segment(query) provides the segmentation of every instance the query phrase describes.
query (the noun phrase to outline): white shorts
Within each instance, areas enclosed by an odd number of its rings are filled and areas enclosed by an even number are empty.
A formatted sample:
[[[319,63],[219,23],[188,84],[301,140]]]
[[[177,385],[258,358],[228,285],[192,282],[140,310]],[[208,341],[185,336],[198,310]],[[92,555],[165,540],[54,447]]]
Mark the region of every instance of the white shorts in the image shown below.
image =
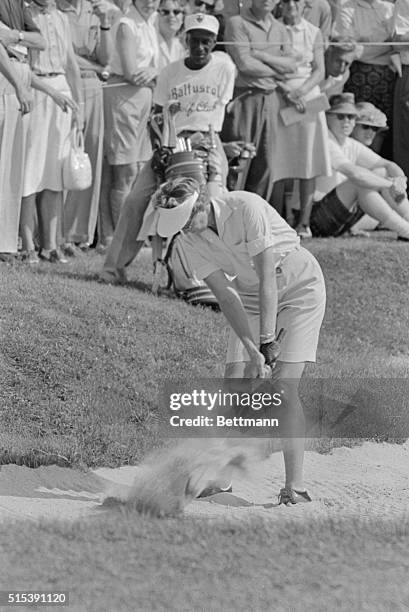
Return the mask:
[[[313,255],[305,248],[301,247],[287,254],[277,270],[278,305],[277,324],[277,332],[283,327],[287,332],[282,342],[280,361],[296,363],[316,360],[316,354],[320,330],[325,311],[326,295],[324,278],[319,264]],[[260,322],[258,293],[240,294],[246,311],[255,344],[259,347]],[[233,330],[231,330],[228,343],[226,363],[246,362],[250,361],[248,354],[242,343]]]

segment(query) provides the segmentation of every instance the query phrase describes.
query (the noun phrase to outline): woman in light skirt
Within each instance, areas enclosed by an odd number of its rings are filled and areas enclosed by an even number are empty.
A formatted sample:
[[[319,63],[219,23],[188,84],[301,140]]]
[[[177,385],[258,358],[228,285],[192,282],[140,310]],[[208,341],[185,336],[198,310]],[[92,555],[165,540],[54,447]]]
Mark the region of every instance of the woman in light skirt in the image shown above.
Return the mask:
[[[52,89],[58,93],[60,104],[56,104],[53,98],[40,91],[34,91],[33,108],[30,117],[25,164],[20,230],[24,250],[29,256],[30,264],[36,261],[34,238],[34,233],[37,210],[40,239],[40,257],[51,263],[66,262],[60,250],[63,195],[62,165],[69,146],[69,140],[73,119],[82,127],[81,108],[82,104],[80,75],[72,45],[69,24],[65,16],[56,9],[53,0],[34,0],[30,6],[30,10],[33,20],[38,26],[47,43],[46,50],[32,52],[30,62],[32,70],[45,89]]]

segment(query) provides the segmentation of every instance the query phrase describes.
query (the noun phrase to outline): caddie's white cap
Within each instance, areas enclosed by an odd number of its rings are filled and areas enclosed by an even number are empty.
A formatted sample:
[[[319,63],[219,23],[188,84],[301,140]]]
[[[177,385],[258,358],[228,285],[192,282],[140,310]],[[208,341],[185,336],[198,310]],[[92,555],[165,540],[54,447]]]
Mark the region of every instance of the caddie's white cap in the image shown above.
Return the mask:
[[[158,218],[156,231],[158,235],[164,238],[168,238],[177,234],[187,223],[191,215],[194,206],[200,194],[196,192],[183,201],[183,202],[172,208],[164,208],[160,207],[156,209],[158,214]]]
[[[184,26],[185,32],[188,32],[192,30],[204,30],[209,32],[217,36],[219,31],[219,22],[215,16],[199,13],[195,14],[188,15],[185,17]]]

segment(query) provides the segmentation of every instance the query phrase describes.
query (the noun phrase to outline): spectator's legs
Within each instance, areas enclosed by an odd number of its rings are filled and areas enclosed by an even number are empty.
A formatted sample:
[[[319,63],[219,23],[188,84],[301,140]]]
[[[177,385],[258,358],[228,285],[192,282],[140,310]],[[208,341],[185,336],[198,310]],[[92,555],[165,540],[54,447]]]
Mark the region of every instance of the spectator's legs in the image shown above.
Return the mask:
[[[137,161],[129,164],[113,165],[112,168],[112,183],[110,193],[110,202],[112,216],[115,228],[119,219],[122,207],[128,195],[137,176],[139,165]]]
[[[373,231],[378,227],[379,223],[376,219],[366,214],[356,222],[350,229],[350,234],[357,236],[369,236],[368,232]]]
[[[64,206],[64,235],[66,243],[79,243],[92,244],[94,237],[97,221],[100,193],[103,152],[103,137],[104,131],[102,86],[96,75],[93,77],[81,79],[85,103],[85,119],[84,142],[85,150],[88,154],[91,162],[93,178],[91,188],[81,191],[68,192]]]
[[[397,232],[400,237],[409,238],[409,221],[407,221],[394,211],[378,191],[358,187],[347,181],[336,187],[337,194],[341,202],[350,210],[357,201],[361,209],[366,213],[380,222],[384,228]]]
[[[275,205],[275,201],[272,197],[274,167],[271,167],[271,149],[274,145],[275,126],[278,119],[279,105],[278,95],[275,91],[269,94],[244,92],[233,101],[230,112],[226,116],[222,133],[222,140],[226,142],[237,140],[254,143],[256,150],[256,155],[249,165],[247,176],[243,177],[245,184],[238,187],[258,194]]]
[[[313,204],[313,199],[315,187],[315,178],[311,179],[300,179],[299,183],[300,197],[300,215],[298,224],[297,231],[302,231],[309,227],[310,221],[311,212]]]
[[[137,237],[141,228],[144,215],[150,200],[157,187],[157,177],[151,167],[150,162],[146,163],[136,181],[123,206],[115,232],[105,260],[103,272],[100,279],[110,282],[123,279],[125,274],[124,268],[129,265],[136,256],[144,242],[137,242]]]
[[[394,211],[402,218],[409,222],[409,202],[407,198],[403,199],[400,203],[396,203],[387,190],[382,190],[381,193],[383,197]]]
[[[270,203],[280,215],[284,218],[286,213],[285,206],[285,188],[287,179],[282,179],[274,183],[272,191],[272,195],[270,199]]]
[[[31,195],[23,198],[22,197],[19,229],[19,233],[22,240],[22,250],[27,252],[35,250],[34,236],[36,221],[36,194]]]
[[[98,225],[98,246],[102,250],[111,244],[115,229],[114,226],[110,205],[110,193],[112,178],[112,170],[105,156],[104,158],[102,169],[102,175],[99,206]]]
[[[24,163],[28,123],[30,113],[22,117],[13,87],[7,79],[0,72],[0,258],[8,259],[7,254],[17,253],[18,247],[18,234],[24,174]],[[18,77],[28,86],[30,72],[28,66],[14,61],[13,66]]]
[[[105,126],[105,149],[109,163],[112,167],[112,182],[110,196],[110,205],[114,228],[118,222],[122,207],[142,166],[152,157],[152,149],[147,125],[152,104],[152,89],[145,87],[139,88],[129,84],[122,85],[123,77],[114,77],[108,83],[115,86],[111,88],[108,86],[104,92]]]
[[[48,250],[52,251],[57,250],[57,238],[59,219],[62,213],[63,196],[63,192],[57,192],[49,190],[44,190],[39,199],[38,208],[39,226],[40,224],[41,245],[42,249],[48,251]]]

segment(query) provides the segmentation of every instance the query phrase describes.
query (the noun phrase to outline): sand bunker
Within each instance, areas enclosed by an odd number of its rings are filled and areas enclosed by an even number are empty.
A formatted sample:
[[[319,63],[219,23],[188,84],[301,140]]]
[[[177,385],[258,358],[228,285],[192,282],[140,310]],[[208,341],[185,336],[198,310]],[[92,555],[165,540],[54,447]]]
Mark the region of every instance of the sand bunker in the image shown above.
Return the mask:
[[[360,447],[335,449],[331,454],[321,455],[314,452],[306,452],[305,470],[308,489],[313,498],[313,503],[290,507],[292,515],[302,517],[337,514],[386,517],[409,514],[409,441],[402,445],[366,442]],[[101,515],[101,497],[112,484],[131,484],[138,467],[129,466],[116,469],[102,468],[85,473],[74,470],[50,466],[34,469],[13,465],[0,468],[0,520],[3,525],[10,519],[60,519],[73,520],[86,517],[92,518]],[[276,505],[278,492],[282,484],[283,465],[281,452],[258,464],[246,478],[240,477],[234,483],[233,494],[221,494],[207,500],[192,502],[184,511],[189,516],[245,518],[260,514],[273,520],[290,509]]]

